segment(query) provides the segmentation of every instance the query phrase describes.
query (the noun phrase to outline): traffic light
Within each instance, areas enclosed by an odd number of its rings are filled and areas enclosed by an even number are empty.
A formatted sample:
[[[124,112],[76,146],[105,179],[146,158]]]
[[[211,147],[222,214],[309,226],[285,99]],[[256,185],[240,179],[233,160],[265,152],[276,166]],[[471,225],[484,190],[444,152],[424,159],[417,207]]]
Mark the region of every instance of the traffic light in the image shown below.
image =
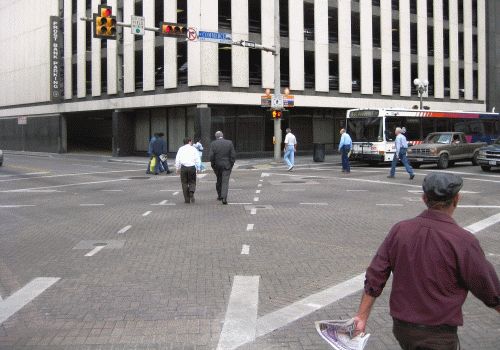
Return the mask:
[[[274,119],[280,119],[282,116],[282,111],[277,110],[273,110],[272,113],[273,120]]]
[[[116,16],[112,16],[112,7],[103,5],[99,5],[98,9],[98,13],[94,13],[93,20],[94,18],[94,38],[100,38],[116,40],[117,39],[116,26]]]
[[[181,37],[185,38],[187,33],[187,26],[184,24],[173,23],[165,22],[160,22],[160,35],[166,37],[174,37],[181,38]]]

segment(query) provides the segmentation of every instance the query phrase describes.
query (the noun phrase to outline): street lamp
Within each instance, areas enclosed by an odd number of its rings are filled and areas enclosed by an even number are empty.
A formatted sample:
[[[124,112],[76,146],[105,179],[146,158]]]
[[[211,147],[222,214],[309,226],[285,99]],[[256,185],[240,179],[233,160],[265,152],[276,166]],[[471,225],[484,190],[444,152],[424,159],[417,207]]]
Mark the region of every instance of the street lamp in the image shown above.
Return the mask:
[[[425,79],[423,80],[416,78],[414,81],[414,85],[415,85],[419,94],[420,100],[420,110],[424,109],[423,108],[423,94],[427,92],[428,91],[429,81]]]

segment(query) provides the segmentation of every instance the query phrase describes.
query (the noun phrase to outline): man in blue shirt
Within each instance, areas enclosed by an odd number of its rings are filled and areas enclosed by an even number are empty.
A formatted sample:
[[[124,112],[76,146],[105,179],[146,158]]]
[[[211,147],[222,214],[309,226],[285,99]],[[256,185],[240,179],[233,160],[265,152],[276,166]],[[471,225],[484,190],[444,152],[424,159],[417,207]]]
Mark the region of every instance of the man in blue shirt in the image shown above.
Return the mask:
[[[339,151],[341,152],[342,156],[342,172],[345,173],[350,173],[349,154],[352,148],[352,140],[348,133],[347,134],[344,128],[340,130],[340,132],[341,138],[339,146]]]
[[[408,161],[407,156],[408,143],[406,137],[402,134],[402,129],[398,127],[395,130],[396,137],[395,141],[396,151],[393,158],[391,166],[390,174],[387,178],[394,178],[397,164],[399,159],[405,167],[406,170],[410,176],[411,181],[415,176],[413,170]]]

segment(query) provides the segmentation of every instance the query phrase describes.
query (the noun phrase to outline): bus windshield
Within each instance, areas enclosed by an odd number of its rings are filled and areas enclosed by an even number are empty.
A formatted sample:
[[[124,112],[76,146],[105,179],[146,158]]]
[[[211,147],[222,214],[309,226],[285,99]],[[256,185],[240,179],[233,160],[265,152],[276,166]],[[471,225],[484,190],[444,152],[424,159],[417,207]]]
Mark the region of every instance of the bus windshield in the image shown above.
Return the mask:
[[[382,122],[383,118],[377,117],[373,117],[369,118],[351,118],[347,119],[347,131],[351,137],[353,142],[379,142],[383,141],[383,124]]]

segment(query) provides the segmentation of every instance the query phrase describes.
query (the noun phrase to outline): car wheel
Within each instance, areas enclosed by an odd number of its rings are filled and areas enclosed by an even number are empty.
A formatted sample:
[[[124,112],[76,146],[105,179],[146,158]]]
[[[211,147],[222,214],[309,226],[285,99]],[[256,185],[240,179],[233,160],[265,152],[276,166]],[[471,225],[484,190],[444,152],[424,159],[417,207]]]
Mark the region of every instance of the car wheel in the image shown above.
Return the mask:
[[[479,152],[475,152],[473,157],[472,160],[472,164],[475,166],[479,165],[478,160],[478,158]]]
[[[417,169],[419,169],[420,168],[422,164],[420,163],[411,163],[412,168]]]
[[[491,170],[491,167],[487,165],[481,165],[481,168],[482,170],[487,172]]]
[[[449,164],[449,158],[447,154],[442,154],[439,158],[437,165],[438,168],[440,169],[444,169],[448,168]]]

